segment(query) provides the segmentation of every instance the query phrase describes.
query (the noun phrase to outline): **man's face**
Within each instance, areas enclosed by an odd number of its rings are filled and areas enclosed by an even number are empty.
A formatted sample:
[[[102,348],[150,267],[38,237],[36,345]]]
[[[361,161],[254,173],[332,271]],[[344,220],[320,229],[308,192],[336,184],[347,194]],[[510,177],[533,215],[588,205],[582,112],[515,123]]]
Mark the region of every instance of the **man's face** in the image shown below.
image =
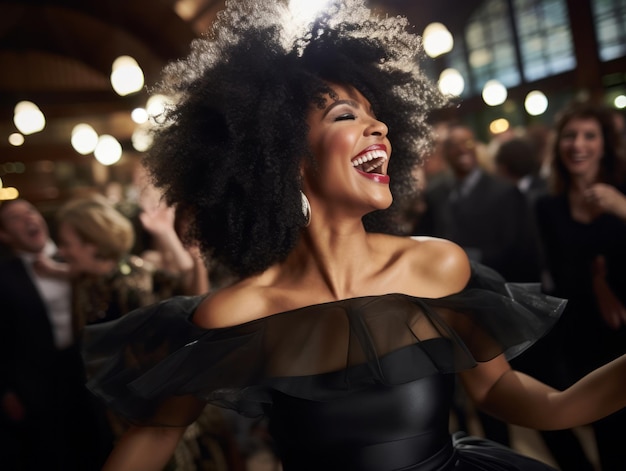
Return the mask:
[[[32,253],[39,253],[44,249],[49,237],[48,227],[41,213],[32,205],[26,201],[21,200],[12,202],[0,213],[0,241],[6,244],[11,248],[18,251]]]
[[[464,177],[477,167],[478,163],[476,152],[476,142],[473,133],[468,129],[459,127],[451,130],[449,135],[443,147],[443,152],[445,157],[451,168],[457,177]]]

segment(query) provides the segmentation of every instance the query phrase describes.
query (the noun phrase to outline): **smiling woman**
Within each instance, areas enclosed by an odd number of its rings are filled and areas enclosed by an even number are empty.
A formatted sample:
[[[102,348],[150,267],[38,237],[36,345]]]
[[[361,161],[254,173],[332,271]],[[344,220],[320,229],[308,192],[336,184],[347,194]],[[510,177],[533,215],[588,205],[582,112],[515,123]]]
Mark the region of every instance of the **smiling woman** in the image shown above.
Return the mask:
[[[590,103],[575,103],[563,109],[557,125],[552,164],[552,194],[541,197],[536,203],[536,212],[549,270],[554,283],[552,294],[568,297],[570,301],[561,321],[542,344],[553,352],[549,361],[540,364],[542,375],[557,386],[567,386],[597,366],[626,352],[626,215],[626,162],[620,137],[614,125],[613,114],[610,109]],[[601,463],[604,469],[619,469],[626,467],[626,451],[618,437],[626,425],[626,410],[593,424]],[[578,459],[566,434],[562,433],[547,438],[559,463],[565,468],[571,463],[577,469],[584,469],[582,461]]]
[[[314,224],[327,224],[330,214],[322,211],[328,206],[323,203],[331,198],[335,203],[332,207],[332,213],[342,217],[342,203],[346,204],[348,211],[353,212],[357,206],[364,204],[364,213],[379,209],[386,209],[393,202],[389,187],[390,178],[387,174],[391,145],[387,137],[388,131],[387,126],[375,118],[371,105],[367,99],[357,90],[351,87],[331,85],[333,99],[329,94],[323,107],[312,107],[308,114],[307,124],[309,128],[308,139],[313,156],[314,164],[304,163],[302,174],[302,190],[311,202]],[[361,190],[349,196],[346,190]]]
[[[425,121],[429,110],[444,103],[436,87],[423,76],[418,61],[421,54],[420,39],[406,31],[406,19],[377,19],[357,1],[340,8],[336,2],[327,7],[316,23],[298,31],[291,21],[291,12],[276,5],[254,5],[250,2],[232,3],[212,30],[215,41],[197,41],[188,60],[174,63],[167,68],[162,82],[163,92],[178,97],[179,103],[171,112],[171,125],[159,133],[146,162],[170,202],[190,202],[197,222],[198,238],[215,263],[222,263],[241,276],[258,273],[272,263],[284,259],[294,246],[304,220],[300,210],[301,170],[303,158],[313,166],[319,165],[317,157],[312,155],[307,136],[310,108],[323,109],[340,98],[330,84],[348,85],[369,102],[367,110],[390,128],[389,137],[395,149],[394,165],[388,169],[392,194],[398,202],[416,188],[410,174],[430,144],[430,130]],[[377,212],[366,217],[367,228],[381,230],[391,219],[387,213]],[[345,20],[348,29],[325,26]],[[203,94],[194,93],[195,88],[202,88]],[[349,28],[356,28],[358,34],[352,34]],[[206,193],[207,185],[215,191]]]
[[[161,470],[184,431],[208,401],[249,416],[265,415],[285,471],[328,470],[384,471],[399,470],[545,470],[549,467],[489,441],[449,434],[448,422],[456,372],[460,374],[470,397],[491,414],[527,427],[561,428],[588,422],[626,406],[622,377],[626,374],[626,356],[595,372],[563,394],[511,369],[507,360],[525,349],[556,322],[566,301],[508,283],[485,267],[471,265],[461,247],[442,239],[394,237],[381,231],[397,200],[413,186],[412,173],[429,143],[428,112],[444,102],[434,86],[422,76],[416,56],[421,40],[408,32],[404,18],[377,18],[358,0],[334,1],[315,22],[296,34],[275,2],[231,1],[206,39],[194,43],[190,57],[167,68],[162,85],[178,98],[145,163],[170,204],[182,204],[192,218],[193,233],[207,254],[237,275],[234,282],[202,298],[176,298],[135,312],[115,322],[87,329],[86,360],[105,367],[90,381],[91,390],[135,424],[111,454],[105,470]]]
[[[86,325],[108,321],[119,317],[134,309],[154,302],[152,273],[144,265],[142,260],[130,254],[135,235],[131,222],[105,199],[99,195],[70,200],[60,209],[57,215],[58,225],[59,253],[67,263],[73,282],[73,303],[80,330]]]

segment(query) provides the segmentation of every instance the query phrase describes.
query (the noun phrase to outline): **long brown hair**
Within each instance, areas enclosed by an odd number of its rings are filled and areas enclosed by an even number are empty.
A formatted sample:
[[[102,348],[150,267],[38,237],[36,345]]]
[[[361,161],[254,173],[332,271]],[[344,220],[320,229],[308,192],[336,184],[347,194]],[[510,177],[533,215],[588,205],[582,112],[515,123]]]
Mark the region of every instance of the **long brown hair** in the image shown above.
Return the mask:
[[[598,181],[616,186],[623,184],[626,180],[626,163],[624,159],[623,142],[620,134],[617,129],[613,114],[614,110],[599,104],[587,102],[574,102],[562,111],[557,120],[555,128],[556,132],[556,138],[554,142],[550,179],[551,189],[554,193],[559,194],[566,192],[569,188],[571,183],[571,177],[561,158],[559,144],[565,126],[573,119],[592,119],[597,121],[600,125],[604,143],[603,156],[600,163],[600,173],[598,177]]]

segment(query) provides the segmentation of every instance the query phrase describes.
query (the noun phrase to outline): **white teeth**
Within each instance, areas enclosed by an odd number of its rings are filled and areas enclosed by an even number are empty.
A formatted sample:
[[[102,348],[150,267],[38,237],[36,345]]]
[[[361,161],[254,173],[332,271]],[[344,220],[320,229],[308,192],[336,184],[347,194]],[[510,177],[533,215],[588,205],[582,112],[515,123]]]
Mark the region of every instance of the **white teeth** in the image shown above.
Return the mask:
[[[353,167],[356,167],[365,163],[371,161],[375,159],[384,159],[377,166],[379,166],[387,160],[387,153],[382,150],[374,150],[369,152],[352,160]],[[368,171],[376,167],[371,167]]]

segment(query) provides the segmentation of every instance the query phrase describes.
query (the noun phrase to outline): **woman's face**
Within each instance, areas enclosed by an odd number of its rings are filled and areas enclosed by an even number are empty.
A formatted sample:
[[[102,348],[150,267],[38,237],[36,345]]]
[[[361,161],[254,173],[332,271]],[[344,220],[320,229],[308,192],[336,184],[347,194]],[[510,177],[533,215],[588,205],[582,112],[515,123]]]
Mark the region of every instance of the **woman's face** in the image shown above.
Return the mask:
[[[58,230],[59,253],[68,264],[70,268],[71,273],[75,275],[80,274],[95,274],[94,264],[97,260],[96,253],[96,249],[95,245],[83,241],[71,225],[66,223],[60,223]]]
[[[326,105],[321,109],[313,105],[308,117],[309,132],[308,139],[313,153],[316,166],[312,167],[310,163],[305,163],[303,170],[303,190],[311,202],[314,214],[318,214],[323,206],[326,218],[338,211],[352,211],[361,215],[374,210],[387,208],[392,201],[387,170],[391,153],[391,146],[387,136],[387,126],[375,118],[369,101],[353,87],[331,85],[337,96],[335,100],[327,96]]]
[[[567,171],[573,176],[585,177],[593,180],[598,175],[600,168],[600,162],[602,158],[604,150],[604,140],[600,123],[595,118],[584,118],[574,118],[567,122],[563,128],[558,142],[560,158]]]

